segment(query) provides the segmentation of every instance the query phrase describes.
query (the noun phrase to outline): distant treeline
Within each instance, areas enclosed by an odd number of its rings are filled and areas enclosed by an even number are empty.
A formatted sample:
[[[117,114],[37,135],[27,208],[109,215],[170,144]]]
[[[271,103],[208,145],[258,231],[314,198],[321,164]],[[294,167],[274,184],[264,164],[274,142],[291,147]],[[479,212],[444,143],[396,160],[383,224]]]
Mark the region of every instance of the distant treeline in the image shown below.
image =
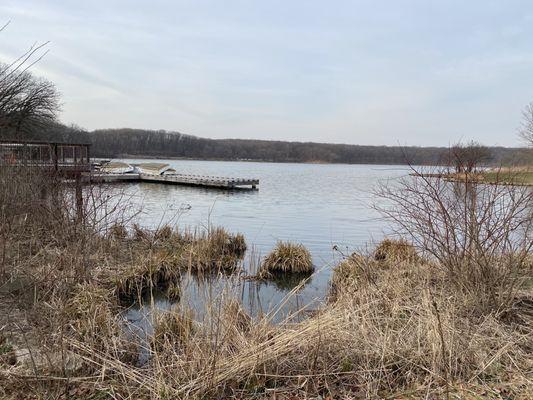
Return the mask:
[[[448,148],[440,147],[363,146],[359,145],[314,143],[315,142],[294,142],[242,139],[207,139],[175,132],[134,129],[107,129],[88,132],[77,128],[57,124],[39,132],[38,139],[86,142],[92,143],[92,156],[106,158],[118,158],[130,156],[165,158],[184,158],[218,160],[245,160],[279,162],[336,163],[358,164],[362,163],[375,164],[398,164],[435,165],[444,163],[448,157]],[[490,147],[493,164],[515,163],[526,156],[523,149],[498,147]]]

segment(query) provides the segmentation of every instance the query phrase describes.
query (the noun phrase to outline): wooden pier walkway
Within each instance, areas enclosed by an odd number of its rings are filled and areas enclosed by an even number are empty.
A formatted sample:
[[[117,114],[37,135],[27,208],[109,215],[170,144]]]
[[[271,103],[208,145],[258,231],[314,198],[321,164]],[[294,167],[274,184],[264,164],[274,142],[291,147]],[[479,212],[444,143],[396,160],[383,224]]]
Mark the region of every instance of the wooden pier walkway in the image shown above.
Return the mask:
[[[259,179],[232,178],[213,176],[182,174],[157,175],[137,173],[93,173],[90,175],[86,175],[84,178],[92,182],[104,182],[108,183],[117,182],[147,182],[182,185],[232,189],[256,189],[259,184]]]

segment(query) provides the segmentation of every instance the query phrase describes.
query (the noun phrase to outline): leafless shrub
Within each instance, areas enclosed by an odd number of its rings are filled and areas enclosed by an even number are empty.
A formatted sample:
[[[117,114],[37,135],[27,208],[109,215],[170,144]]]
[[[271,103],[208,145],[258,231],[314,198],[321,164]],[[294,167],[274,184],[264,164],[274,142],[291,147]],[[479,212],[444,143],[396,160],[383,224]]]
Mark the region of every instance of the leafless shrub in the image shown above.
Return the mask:
[[[407,234],[418,247],[436,260],[438,266],[446,270],[449,278],[457,289],[473,293],[483,306],[501,307],[510,300],[521,282],[519,270],[525,267],[525,262],[533,246],[532,233],[533,192],[527,187],[500,184],[496,183],[488,185],[469,182],[450,182],[434,174],[427,175],[414,171],[413,176],[403,178],[396,182],[380,185],[376,194],[387,200],[390,206],[377,208],[396,225],[400,234]]]

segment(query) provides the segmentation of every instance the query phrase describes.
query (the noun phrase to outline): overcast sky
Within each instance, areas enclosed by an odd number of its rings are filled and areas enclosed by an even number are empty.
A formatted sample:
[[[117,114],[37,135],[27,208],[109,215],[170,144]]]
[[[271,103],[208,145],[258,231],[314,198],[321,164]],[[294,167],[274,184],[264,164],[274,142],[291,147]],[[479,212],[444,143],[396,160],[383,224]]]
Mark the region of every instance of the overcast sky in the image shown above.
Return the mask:
[[[62,121],[88,128],[129,127],[174,130],[199,136],[272,139],[362,144],[447,145],[456,141],[474,139],[490,145],[519,145],[516,134],[522,108],[533,99],[533,9],[531,1],[500,0],[438,1],[336,1],[282,0],[100,1],[47,1],[1,0],[0,21],[12,21],[0,35],[0,60],[11,61],[36,41],[50,41],[48,55],[31,71],[54,82],[62,93]]]

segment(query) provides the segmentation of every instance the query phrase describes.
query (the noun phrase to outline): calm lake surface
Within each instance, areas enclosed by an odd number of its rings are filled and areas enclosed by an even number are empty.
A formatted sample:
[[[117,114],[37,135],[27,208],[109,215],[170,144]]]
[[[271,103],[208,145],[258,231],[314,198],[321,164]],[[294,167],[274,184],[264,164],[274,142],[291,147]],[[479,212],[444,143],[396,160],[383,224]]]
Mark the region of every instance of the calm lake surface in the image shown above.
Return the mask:
[[[191,278],[182,281],[182,303],[201,313],[203,304],[226,290],[232,291],[252,314],[267,313],[280,307],[282,311],[273,320],[307,304],[312,309],[327,295],[332,269],[344,254],[367,248],[387,234],[388,225],[372,207],[377,200],[371,193],[377,183],[396,179],[409,173],[407,166],[304,164],[293,164],[172,160],[156,160],[170,164],[178,173],[259,178],[259,190],[235,191],[147,183],[123,184],[123,188],[134,204],[142,205],[140,225],[153,228],[168,222],[181,229],[205,229],[209,226],[222,226],[231,232],[244,234],[249,249],[243,267],[250,270],[281,240],[302,243],[311,251],[316,272],[298,293],[286,300],[287,294],[298,281],[261,283],[231,278],[220,278],[213,282],[199,282]],[[152,307],[167,309],[172,305],[163,296],[155,296],[151,305],[130,310],[127,318],[138,323],[145,318]],[[128,162],[148,162],[151,160],[122,160]],[[340,251],[334,250],[335,245]]]

